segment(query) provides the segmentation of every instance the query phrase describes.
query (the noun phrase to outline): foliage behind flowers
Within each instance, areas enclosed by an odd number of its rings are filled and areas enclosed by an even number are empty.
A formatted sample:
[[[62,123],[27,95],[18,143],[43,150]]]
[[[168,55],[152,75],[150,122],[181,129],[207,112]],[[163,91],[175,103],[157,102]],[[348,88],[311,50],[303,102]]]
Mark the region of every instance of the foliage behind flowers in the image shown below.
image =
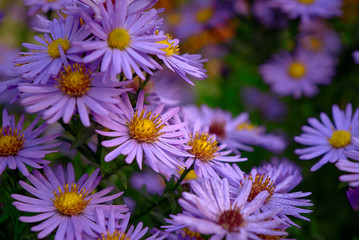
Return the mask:
[[[359,37],[354,34],[359,22],[354,9],[359,8],[359,2],[346,0],[196,0],[192,1],[144,0],[38,0],[8,1],[0,2],[0,102],[2,117],[0,132],[0,239],[171,239],[359,239],[357,212],[359,208],[359,130],[359,108],[357,71]]]

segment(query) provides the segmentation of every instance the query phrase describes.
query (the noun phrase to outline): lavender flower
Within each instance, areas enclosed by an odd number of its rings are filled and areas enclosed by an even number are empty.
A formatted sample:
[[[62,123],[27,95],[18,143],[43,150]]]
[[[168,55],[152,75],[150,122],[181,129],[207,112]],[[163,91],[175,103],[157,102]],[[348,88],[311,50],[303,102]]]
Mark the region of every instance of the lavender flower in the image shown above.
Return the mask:
[[[37,36],[33,38],[42,45],[37,45],[28,43],[24,43],[23,46],[29,49],[29,51],[20,53],[23,55],[14,61],[17,65],[13,71],[26,79],[33,80],[35,84],[41,83],[43,84],[47,82],[51,76],[53,77],[57,76],[63,64],[68,65],[68,59],[80,63],[81,59],[78,55],[79,49],[73,45],[73,41],[80,41],[85,39],[90,33],[86,28],[86,24],[80,26],[80,22],[79,18],[72,16],[68,16],[66,19],[60,18],[60,20],[55,19],[51,22],[48,23],[48,33],[44,33],[44,39]]]
[[[26,84],[20,84],[18,88],[23,94],[21,96],[21,104],[26,106],[26,110],[31,113],[37,112],[41,111],[43,117],[49,124],[53,123],[62,118],[65,123],[68,123],[74,113],[78,112],[80,116],[81,121],[84,126],[89,127],[90,125],[89,111],[95,114],[106,116],[111,112],[116,111],[115,105],[118,101],[116,97],[129,89],[118,88],[127,84],[129,82],[113,83],[102,83],[101,79],[103,74],[93,74],[89,67],[75,63],[74,65],[64,66],[63,71],[59,74],[58,78],[50,80],[44,85],[35,85],[30,83]]]
[[[172,39],[172,36],[166,35],[167,39],[157,42],[167,45],[167,47],[162,49],[165,53],[165,55],[157,55],[171,71],[175,72],[182,78],[190,84],[194,85],[192,81],[187,77],[187,74],[194,77],[198,79],[203,79],[207,77],[206,72],[203,68],[203,64],[201,64],[207,60],[203,59],[201,61],[201,55],[194,55],[186,54],[180,55],[179,44],[179,39]],[[156,34],[163,36],[163,31]]]
[[[286,232],[274,229],[280,225],[281,220],[273,220],[273,218],[281,209],[270,210],[260,213],[258,209],[263,205],[269,194],[267,191],[260,192],[249,204],[247,201],[252,188],[252,181],[246,180],[241,191],[232,202],[230,196],[229,187],[227,179],[217,181],[213,179],[205,180],[200,184],[195,181],[190,182],[194,193],[183,193],[183,197],[178,201],[185,211],[181,214],[171,215],[172,219],[166,220],[173,225],[163,227],[167,228],[167,231],[173,231],[185,227],[191,230],[199,233],[212,235],[212,239],[221,239],[226,238],[227,240],[242,239],[260,239],[259,234],[274,236],[279,236],[286,235]]]
[[[289,15],[292,19],[300,17],[303,22],[308,22],[313,18],[317,17],[328,18],[341,15],[341,8],[342,0],[272,0],[273,4]]]
[[[43,124],[36,129],[34,129],[39,120],[39,116],[23,131],[23,125],[25,118],[23,114],[16,126],[14,115],[9,116],[7,110],[4,108],[2,116],[2,125],[0,135],[0,174],[4,171],[7,166],[11,169],[16,169],[17,167],[24,176],[30,175],[26,165],[28,165],[34,168],[42,168],[42,164],[47,164],[51,162],[43,159],[45,155],[56,150],[47,150],[57,146],[60,144],[44,144],[60,135],[60,134],[51,135],[46,137],[37,137],[46,129],[47,125]]]
[[[148,230],[148,227],[143,228],[143,222],[138,223],[136,227],[132,225],[127,230],[130,218],[130,213],[128,213],[123,217],[121,217],[121,221],[119,224],[118,221],[119,219],[115,217],[120,213],[116,214],[114,209],[110,210],[109,219],[104,213],[103,208],[96,208],[95,210],[96,224],[100,227],[101,231],[99,232],[98,236],[94,237],[84,236],[84,239],[93,240],[106,240],[125,239],[138,240],[142,239],[149,240],[160,240],[165,239],[166,235],[159,237],[158,236],[160,232],[158,231],[150,237],[145,238],[144,236]]]
[[[165,113],[161,114],[164,106],[159,104],[157,107],[144,105],[144,92],[140,91],[135,110],[133,108],[127,94],[122,94],[122,99],[119,104],[121,110],[124,114],[119,115],[115,114],[109,115],[110,119],[96,118],[99,123],[113,131],[109,132],[98,130],[97,132],[102,135],[116,138],[109,140],[103,141],[102,145],[106,147],[117,147],[105,156],[105,161],[111,161],[121,154],[127,155],[125,160],[128,164],[132,163],[135,157],[140,169],[142,169],[143,155],[143,151],[150,167],[155,171],[159,172],[157,164],[160,162],[172,168],[179,167],[183,167],[183,162],[177,158],[192,156],[184,151],[184,143],[188,141],[184,127],[187,124],[182,122],[170,125],[169,120],[175,116],[180,109],[174,108],[168,109]]]
[[[165,37],[154,34],[150,35],[146,33],[151,31],[161,23],[157,15],[157,10],[153,9],[144,12],[129,14],[126,2],[126,0],[116,0],[114,7],[112,1],[106,1],[106,9],[103,4],[99,4],[99,6],[102,17],[100,24],[92,20],[90,16],[85,15],[81,16],[88,22],[90,31],[98,38],[95,41],[77,42],[76,45],[87,51],[94,51],[84,57],[83,61],[86,63],[94,61],[96,59],[101,59],[101,72],[106,72],[105,76],[110,76],[112,81],[118,81],[116,75],[122,73],[129,79],[133,79],[132,69],[141,79],[145,78],[142,72],[141,68],[151,75],[152,73],[151,69],[161,69],[161,66],[150,57],[149,54],[160,55],[165,53],[160,49],[167,46],[156,42],[163,40]]]
[[[233,152],[225,149],[226,145],[222,144],[220,145],[216,139],[216,136],[208,133],[208,131],[201,131],[199,121],[194,124],[193,130],[190,136],[190,141],[186,144],[192,148],[188,150],[194,157],[190,157],[186,160],[185,165],[189,168],[194,162],[194,170],[196,175],[200,177],[207,178],[219,178],[215,170],[220,167],[223,162],[238,162],[247,160],[247,158],[240,158],[240,156],[228,156]]]
[[[349,188],[346,193],[351,206],[355,212],[359,212],[359,187],[354,187],[356,188]]]
[[[90,194],[97,186],[102,178],[98,175],[99,169],[95,170],[89,177],[86,173],[76,183],[72,164],[68,164],[66,178],[63,168],[59,166],[55,175],[53,171],[46,165],[44,169],[46,176],[41,175],[36,169],[27,178],[33,186],[23,181],[18,182],[23,188],[36,197],[36,198],[15,194],[10,195],[16,200],[13,204],[18,210],[26,212],[41,213],[33,216],[24,216],[20,217],[20,221],[29,223],[43,221],[43,222],[31,228],[32,231],[40,231],[37,238],[44,238],[57,228],[55,240],[69,239],[82,240],[81,234],[84,233],[92,237],[96,237],[102,230],[100,226],[95,223],[95,207],[101,208],[109,216],[109,210],[116,210],[116,218],[128,209],[123,205],[101,205],[101,203],[108,202],[120,196],[122,192],[109,196],[105,196],[115,187],[108,187],[96,193]]]
[[[321,113],[320,116],[322,123],[314,118],[309,118],[308,122],[311,126],[303,126],[302,129],[304,133],[294,138],[296,142],[310,146],[302,149],[296,149],[295,153],[299,155],[301,160],[309,160],[317,157],[323,155],[320,160],[311,169],[311,171],[316,171],[325,164],[329,162],[333,163],[338,161],[340,159],[347,159],[344,153],[345,150],[350,150],[355,149],[350,137],[359,137],[359,123],[358,119],[359,115],[359,109],[355,109],[354,115],[352,115],[352,104],[347,104],[345,111],[340,110],[337,105],[333,105],[332,110],[334,121],[334,125],[325,113]]]
[[[264,81],[265,82],[271,85],[272,91],[283,96],[291,95],[295,98],[298,98],[304,95],[311,97],[318,93],[318,84],[322,84],[326,85],[330,83],[335,73],[334,62],[332,58],[326,55],[320,54],[314,54],[310,52],[299,49],[292,55],[287,52],[283,52],[274,56],[271,60],[259,67],[259,71],[261,74]]]
[[[289,216],[293,216],[301,219],[310,220],[300,214],[313,212],[310,210],[300,208],[314,205],[308,199],[301,199],[311,194],[310,192],[289,192],[301,181],[302,177],[297,166],[287,160],[278,161],[278,160],[272,162],[259,167],[254,167],[249,174],[243,176],[243,173],[237,165],[233,164],[232,169],[228,166],[220,171],[222,176],[229,179],[230,187],[230,191],[234,193],[235,196],[240,193],[243,183],[247,179],[253,182],[251,191],[247,201],[251,201],[261,192],[266,190],[269,194],[264,204],[260,208],[262,211],[273,210],[280,207],[284,210],[277,214],[278,218],[285,220],[285,224],[291,224],[300,227],[287,217]]]
[[[342,171],[348,172],[351,174],[346,174],[339,177],[339,180],[345,182],[349,182],[350,187],[355,187],[359,186],[359,163],[355,163],[347,160],[345,159],[339,159],[336,165],[337,168]],[[353,136],[351,140],[354,145],[356,149],[357,150],[346,151],[344,151],[344,155],[349,158],[359,161],[359,152],[357,149],[359,148],[359,139]]]

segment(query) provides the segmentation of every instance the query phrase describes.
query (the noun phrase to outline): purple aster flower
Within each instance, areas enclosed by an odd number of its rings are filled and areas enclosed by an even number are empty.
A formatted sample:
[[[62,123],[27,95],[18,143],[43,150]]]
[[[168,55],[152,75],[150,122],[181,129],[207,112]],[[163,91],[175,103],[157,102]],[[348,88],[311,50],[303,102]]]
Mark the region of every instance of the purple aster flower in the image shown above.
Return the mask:
[[[292,19],[300,17],[303,22],[308,22],[313,18],[317,17],[328,18],[341,15],[341,10],[342,0],[272,0],[273,4],[289,15],[290,18]]]
[[[284,210],[277,214],[280,219],[285,220],[285,223],[297,226],[294,222],[289,219],[288,216],[292,216],[309,221],[309,219],[301,215],[303,213],[308,213],[313,212],[310,210],[300,208],[314,205],[308,200],[302,198],[309,196],[311,192],[289,192],[303,179],[297,166],[285,159],[281,161],[274,161],[259,167],[254,167],[249,174],[243,176],[243,173],[237,165],[233,164],[232,168],[228,165],[220,171],[221,175],[226,178],[228,178],[230,185],[230,191],[234,193],[234,196],[240,193],[244,181],[248,179],[253,182],[251,191],[248,198],[249,203],[261,192],[266,190],[269,194],[265,202],[260,208],[262,211],[273,210],[280,207]]]
[[[349,188],[346,193],[351,206],[355,212],[359,212],[359,187],[354,187],[356,188]]]
[[[183,162],[178,158],[192,156],[184,151],[184,145],[188,140],[186,135],[185,122],[170,124],[169,120],[175,116],[180,108],[169,108],[166,112],[162,113],[164,105],[162,104],[155,107],[150,105],[144,105],[144,93],[142,90],[138,97],[135,109],[134,110],[127,94],[122,94],[122,99],[120,99],[119,106],[124,114],[115,114],[109,115],[110,119],[104,119],[99,116],[97,121],[104,126],[114,131],[109,132],[97,130],[97,132],[102,135],[116,138],[109,140],[103,141],[102,145],[106,147],[117,147],[105,156],[105,161],[111,161],[122,154],[127,156],[125,160],[128,165],[132,163],[135,157],[140,168],[142,170],[143,152],[150,166],[154,171],[159,172],[157,164],[161,162],[171,168],[179,167],[183,167]]]
[[[18,89],[23,93],[21,96],[21,104],[26,106],[26,111],[32,113],[41,111],[42,116],[49,124],[53,123],[62,118],[65,123],[69,123],[71,118],[74,113],[78,112],[81,120],[84,126],[89,127],[90,123],[89,112],[106,117],[110,112],[117,111],[115,105],[118,101],[117,97],[129,89],[118,88],[125,85],[129,82],[111,83],[102,83],[102,74],[99,73],[93,74],[90,67],[76,64],[65,66],[56,79],[52,79],[43,85],[35,85],[31,83],[25,84],[19,84]]]
[[[347,159],[344,153],[345,150],[353,150],[354,146],[351,140],[351,137],[359,137],[359,123],[358,119],[359,115],[359,109],[355,109],[354,116],[352,113],[352,104],[347,104],[345,111],[340,110],[337,105],[333,105],[332,110],[334,125],[325,112],[320,114],[320,116],[322,123],[316,118],[309,118],[308,122],[311,126],[303,126],[302,129],[303,133],[299,136],[294,137],[295,141],[301,144],[310,146],[302,149],[296,149],[295,153],[299,155],[301,160],[309,160],[317,157],[323,155],[320,160],[311,169],[311,171],[316,171],[325,164],[329,162],[333,163],[338,161],[340,159]]]
[[[314,96],[318,91],[317,85],[320,84],[326,85],[330,83],[335,73],[334,62],[332,58],[323,54],[314,54],[310,52],[299,49],[293,54],[286,52],[281,52],[280,54],[274,55],[272,59],[259,67],[259,71],[264,81],[265,82],[271,85],[272,91],[283,96],[291,95],[295,98],[299,98],[303,95],[310,97]]]
[[[17,124],[16,124],[14,115],[9,116],[7,110],[4,108],[2,116],[2,126],[0,129],[0,174],[4,171],[7,166],[11,169],[15,169],[18,168],[23,175],[27,176],[29,172],[25,165],[28,165],[34,168],[42,168],[42,164],[47,164],[51,162],[43,159],[45,155],[56,150],[47,150],[57,146],[60,144],[44,144],[62,134],[56,134],[45,137],[39,137],[48,125],[44,124],[35,129],[36,124],[38,123],[39,117],[38,117],[23,131],[23,125],[25,118],[23,114]]]
[[[101,230],[96,237],[90,237],[85,235],[84,239],[89,240],[106,240],[125,239],[138,240],[142,239],[149,240],[160,240],[165,239],[166,235],[158,237],[160,232],[158,231],[150,237],[145,238],[144,235],[148,232],[148,227],[143,228],[143,222],[138,223],[136,227],[132,225],[128,228],[130,217],[130,213],[128,213],[123,217],[121,217],[121,221],[119,224],[118,221],[119,219],[115,217],[120,213],[116,214],[114,209],[111,209],[109,218],[105,215],[103,209],[99,208],[95,208],[96,218],[96,223],[100,226]]]
[[[348,172],[351,174],[346,174],[339,177],[339,180],[345,182],[349,182],[349,186],[354,187],[355,187],[359,186],[359,163],[349,161],[345,159],[339,159],[336,165],[337,168],[342,171]],[[351,140],[354,145],[356,150],[347,151],[343,151],[345,156],[354,160],[359,161],[359,151],[357,150],[359,147],[359,139],[353,136]]]
[[[142,172],[137,172],[132,174],[130,178],[130,184],[134,189],[138,189],[139,190],[143,187],[145,186],[148,194],[155,194],[162,195],[163,192],[166,186],[166,185],[163,179],[159,174],[148,169]]]
[[[66,178],[63,168],[59,166],[55,175],[53,171],[46,164],[44,167],[45,176],[36,170],[31,174],[26,177],[32,185],[22,181],[18,182],[23,188],[36,197],[36,198],[15,194],[10,195],[16,200],[13,204],[19,211],[38,213],[38,215],[20,217],[20,221],[30,223],[44,221],[30,229],[33,231],[40,231],[37,238],[44,238],[57,228],[55,240],[69,239],[82,240],[81,234],[84,233],[92,237],[96,237],[98,233],[102,230],[100,226],[96,224],[95,207],[102,208],[108,218],[110,214],[109,210],[115,210],[117,218],[128,209],[123,205],[100,205],[103,203],[111,201],[119,197],[123,192],[108,196],[105,196],[115,187],[108,187],[91,195],[91,193],[98,185],[102,177],[98,175],[101,170],[97,169],[89,176],[85,173],[76,183],[75,179],[73,165],[68,163]]]
[[[216,141],[216,136],[211,134],[207,131],[202,131],[200,127],[200,120],[194,124],[192,133],[190,135],[190,139],[187,144],[191,149],[187,150],[194,156],[188,158],[185,163],[188,168],[194,163],[194,171],[197,176],[204,178],[218,178],[218,175],[215,170],[223,164],[223,162],[235,162],[246,161],[248,158],[242,158],[238,155],[232,156],[229,155],[233,152],[231,150],[227,150],[225,144],[219,144],[217,140]]]
[[[213,179],[205,180],[200,184],[195,181],[191,181],[191,187],[194,193],[190,193],[184,192],[179,202],[184,211],[182,214],[172,215],[173,220],[166,220],[173,225],[167,226],[163,226],[169,231],[173,231],[184,227],[188,228],[192,231],[198,232],[204,234],[212,235],[211,239],[225,239],[229,240],[240,239],[262,239],[257,235],[261,234],[273,236],[281,236],[286,235],[286,232],[274,229],[280,226],[281,220],[273,220],[273,218],[281,209],[270,210],[260,213],[259,210],[266,200],[269,194],[267,191],[263,191],[256,196],[251,202],[247,201],[252,188],[252,182],[248,180],[244,182],[242,190],[232,202],[230,196],[229,187],[227,179],[217,181]]]
[[[76,45],[87,51],[93,51],[84,57],[83,61],[86,63],[94,61],[96,59],[101,59],[101,72],[106,72],[105,76],[110,76],[112,81],[118,81],[116,75],[122,73],[129,79],[133,78],[132,69],[140,78],[145,79],[143,74],[141,68],[151,75],[153,69],[163,69],[155,60],[149,56],[149,54],[160,55],[165,53],[160,49],[167,46],[156,42],[166,39],[162,36],[147,33],[152,32],[154,28],[161,24],[162,19],[158,19],[157,10],[153,9],[143,12],[137,12],[129,15],[126,0],[116,0],[114,7],[112,1],[106,1],[106,9],[103,4],[99,4],[100,11],[102,16],[101,24],[94,21],[87,15],[82,16],[89,25],[91,32],[98,38],[95,41],[77,42]]]
[[[218,108],[216,109],[212,109],[203,104],[200,109],[195,106],[187,106],[181,109],[185,118],[188,122],[189,120],[190,126],[194,126],[195,122],[199,119],[202,128],[210,133],[215,135],[217,140],[235,153],[239,153],[238,149],[249,151],[253,151],[253,148],[247,145],[258,145],[275,152],[280,152],[285,148],[286,144],[281,137],[271,134],[266,134],[265,126],[256,126],[250,123],[248,113],[241,113],[233,119],[230,112]]]
[[[24,43],[23,46],[29,49],[29,51],[20,53],[23,55],[14,61],[17,65],[14,70],[16,74],[20,75],[26,79],[33,80],[35,84],[41,83],[43,84],[47,82],[51,76],[53,77],[57,76],[63,64],[68,65],[68,59],[76,62],[80,62],[81,58],[77,53],[81,50],[74,46],[72,42],[84,40],[90,33],[86,28],[86,24],[80,26],[80,21],[78,17],[68,16],[66,19],[60,18],[60,20],[55,19],[51,22],[48,23],[48,33],[44,33],[44,39],[37,36],[33,38],[41,45],[37,45],[28,43]]]
[[[40,10],[44,13],[46,13],[51,10],[54,11],[63,10],[66,5],[72,2],[70,1],[72,0],[23,0],[25,6],[29,6],[30,8],[28,13],[29,15],[33,15],[39,10]]]
[[[179,43],[179,39],[172,39],[171,35],[166,34],[167,39],[157,42],[167,45],[167,47],[162,49],[165,53],[165,55],[161,54],[162,55],[157,55],[171,71],[175,72],[182,78],[190,84],[194,85],[192,81],[187,77],[187,74],[198,79],[203,79],[207,77],[205,73],[206,71],[203,67],[203,63],[207,59],[201,59],[201,55],[198,54],[194,55],[188,54],[184,54],[180,55]],[[157,32],[157,35],[164,36],[163,32]]]
[[[328,27],[326,23],[322,20],[316,20],[311,22],[311,24],[301,24],[300,27],[301,32],[298,37],[299,44],[301,48],[305,49],[312,52],[317,53],[329,54],[331,56],[336,56],[340,52],[341,48],[341,41],[337,33],[333,30]]]

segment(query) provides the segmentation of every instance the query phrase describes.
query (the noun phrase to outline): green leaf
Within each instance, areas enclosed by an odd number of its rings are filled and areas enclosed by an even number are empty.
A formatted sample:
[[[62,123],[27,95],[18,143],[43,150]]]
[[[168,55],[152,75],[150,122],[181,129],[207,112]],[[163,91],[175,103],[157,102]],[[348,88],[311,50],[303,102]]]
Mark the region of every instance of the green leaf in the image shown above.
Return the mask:
[[[126,189],[127,189],[128,179],[127,181],[127,177],[121,170],[117,170],[119,171],[116,171],[116,175],[119,177],[119,181],[123,188]]]
[[[79,129],[79,130],[76,137],[71,145],[70,150],[76,149],[76,148],[80,146],[89,140],[95,133],[95,128],[92,126],[88,128],[83,126]]]

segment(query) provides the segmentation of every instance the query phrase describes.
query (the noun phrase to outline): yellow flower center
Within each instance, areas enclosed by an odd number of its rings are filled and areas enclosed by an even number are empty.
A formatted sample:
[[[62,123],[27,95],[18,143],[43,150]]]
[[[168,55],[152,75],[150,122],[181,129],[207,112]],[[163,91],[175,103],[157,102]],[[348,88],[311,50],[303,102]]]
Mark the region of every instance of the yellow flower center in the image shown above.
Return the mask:
[[[160,41],[156,42],[162,44],[166,44],[167,46],[167,47],[160,50],[163,50],[166,54],[166,56],[171,56],[175,54],[179,54],[179,47],[178,45],[174,45],[174,43],[169,41],[173,40],[171,36],[167,34],[167,39]]]
[[[92,73],[89,69],[87,69],[82,65],[78,65],[76,62],[71,68],[70,64],[69,66],[64,66],[64,71],[60,73],[57,79],[56,79],[59,84],[61,84],[57,87],[60,88],[63,92],[72,97],[79,97],[84,95],[89,91],[92,79],[91,77]]]
[[[284,238],[288,236],[289,235],[279,236],[274,236],[259,234],[256,235],[262,240],[279,240]],[[274,229],[272,230],[277,230],[282,231],[282,229]]]
[[[132,120],[128,123],[129,130],[131,137],[139,142],[143,142],[150,143],[157,141],[158,137],[162,135],[164,133],[160,133],[160,131],[165,125],[163,124],[159,115],[155,115],[151,116],[151,112],[148,112],[145,116],[145,110],[143,110],[139,117],[137,110],[134,114]]]
[[[196,158],[197,159],[207,162],[211,160],[219,154],[215,153],[219,150],[218,143],[213,137],[209,138],[208,133],[203,133],[201,134],[197,132],[194,136],[191,136],[191,140],[187,144],[193,148],[189,150]]]
[[[296,0],[299,2],[305,4],[311,4],[316,0]]]
[[[58,186],[58,194],[55,190],[54,193],[53,191],[55,199],[51,199],[56,209],[62,214],[68,216],[76,215],[82,213],[83,211],[90,202],[90,200],[85,200],[85,199],[88,194],[88,193],[85,189],[81,188],[80,192],[79,190],[79,186],[75,184],[71,184],[71,188],[70,189],[68,184],[65,184],[63,192],[60,186]]]
[[[20,135],[19,131],[15,128],[14,130],[9,127],[8,127],[1,130],[0,131],[0,156],[3,157],[10,156],[14,156],[22,149],[24,141],[23,136],[25,135]]]
[[[108,46],[113,49],[117,49],[122,50],[126,49],[130,44],[131,40],[131,38],[127,30],[121,28],[117,28],[115,29],[109,33],[108,38]]]
[[[214,12],[214,10],[212,8],[208,7],[209,8],[205,8],[197,12],[196,16],[196,20],[201,23],[205,23],[206,22],[213,16]]]
[[[238,125],[237,128],[238,131],[242,131],[244,130],[249,131],[253,130],[257,128],[254,124],[248,123],[242,123]]]
[[[342,148],[350,144],[351,140],[351,136],[350,132],[343,130],[336,130],[338,131],[334,131],[330,139],[328,139],[329,143],[335,148]]]
[[[253,180],[252,174],[247,178],[253,182],[252,187],[248,200],[250,202],[255,199],[256,196],[261,192],[266,190],[267,192],[268,190],[269,195],[266,200],[267,201],[271,198],[273,194],[276,187],[273,184],[273,183],[268,176],[264,179],[264,176],[266,175],[261,175],[257,174]]]
[[[317,51],[317,52],[321,50],[323,46],[323,45],[322,41],[318,38],[314,37],[310,37],[310,39],[308,41],[308,48],[313,51]]]
[[[238,229],[244,222],[244,220],[240,212],[240,209],[238,208],[232,208],[230,209],[225,211],[221,213],[220,217],[219,215],[218,224],[220,225],[225,229],[230,232],[234,232],[240,230]]]
[[[129,237],[125,234],[117,230],[115,230],[111,235],[107,230],[106,236],[103,232],[101,235],[101,238],[98,238],[98,240],[130,240],[130,237]]]
[[[190,230],[187,228],[183,228],[183,232],[185,233],[184,237],[182,233],[183,239],[186,239],[186,237],[189,237],[189,239],[201,240],[205,240],[204,239],[201,235],[200,233],[196,232],[194,232]]]
[[[59,44],[65,53],[70,47],[70,42],[66,39],[60,38],[55,40],[54,40],[49,44],[48,49],[48,53],[52,58],[56,58],[60,57],[59,46]]]
[[[300,62],[295,61],[291,63],[288,68],[288,74],[293,78],[297,79],[301,78],[305,75],[307,70],[305,65]]]
[[[197,176],[194,170],[190,170],[187,174],[185,178],[185,180],[190,181],[188,180],[193,180],[197,179]],[[179,175],[183,175],[182,174],[184,171],[184,169],[180,168],[179,172],[178,170]]]

